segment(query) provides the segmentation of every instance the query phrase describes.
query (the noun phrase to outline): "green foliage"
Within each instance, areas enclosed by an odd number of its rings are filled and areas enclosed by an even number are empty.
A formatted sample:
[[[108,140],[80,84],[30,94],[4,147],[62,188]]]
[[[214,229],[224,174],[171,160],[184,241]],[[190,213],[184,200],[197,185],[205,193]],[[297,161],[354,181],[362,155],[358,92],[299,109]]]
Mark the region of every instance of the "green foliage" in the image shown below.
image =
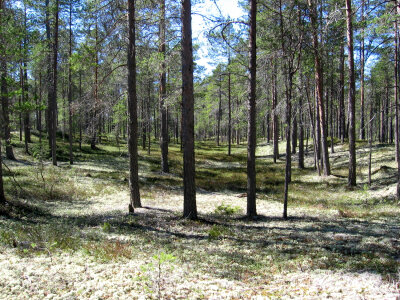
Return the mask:
[[[157,262],[159,266],[160,265],[164,264],[168,262],[173,262],[177,259],[172,253],[160,252],[162,253],[153,256],[153,260],[154,258]]]
[[[147,293],[153,293],[157,292],[158,299],[162,299],[162,292],[167,282],[166,277],[167,273],[172,272],[174,268],[172,264],[177,258],[171,253],[163,252],[160,253],[153,256],[153,261],[141,266],[140,268],[143,274],[136,279],[144,283],[144,288]]]
[[[14,104],[12,108],[13,111],[21,113],[24,112],[31,112],[37,110],[45,110],[46,108],[46,106],[42,104],[37,105],[29,101],[24,101],[26,102],[16,103]]]
[[[230,204],[226,204],[222,203],[215,208],[214,213],[220,215],[226,215],[228,216],[236,214],[243,212],[242,211],[241,207],[237,206],[231,206]]]
[[[110,223],[106,222],[104,222],[102,227],[102,231],[106,233],[107,233],[111,232],[112,228]]]

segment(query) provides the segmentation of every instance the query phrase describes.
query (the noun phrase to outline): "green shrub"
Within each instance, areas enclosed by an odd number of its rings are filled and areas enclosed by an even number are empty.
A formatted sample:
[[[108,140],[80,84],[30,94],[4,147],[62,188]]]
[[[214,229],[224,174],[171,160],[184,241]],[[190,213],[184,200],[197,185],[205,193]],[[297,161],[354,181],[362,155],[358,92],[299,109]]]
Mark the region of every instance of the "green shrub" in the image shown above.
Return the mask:
[[[112,228],[110,223],[106,222],[105,221],[102,227],[103,232],[109,233],[109,231],[110,233]]]
[[[238,206],[232,206],[229,204],[225,205],[223,202],[222,204],[216,207],[214,211],[215,214],[222,215],[231,215],[236,214],[241,212],[243,210]]]

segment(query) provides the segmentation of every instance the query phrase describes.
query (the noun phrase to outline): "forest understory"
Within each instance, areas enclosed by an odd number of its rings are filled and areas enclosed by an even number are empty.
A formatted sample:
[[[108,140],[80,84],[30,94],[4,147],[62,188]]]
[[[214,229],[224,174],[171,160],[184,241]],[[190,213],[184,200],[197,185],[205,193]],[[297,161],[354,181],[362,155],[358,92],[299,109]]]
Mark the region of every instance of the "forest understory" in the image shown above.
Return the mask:
[[[139,170],[142,206],[129,216],[128,163],[126,144],[119,148],[110,141],[98,146],[98,150],[91,150],[89,145],[83,145],[81,152],[76,146],[74,166],[61,161],[58,168],[24,154],[24,145],[15,139],[13,143],[18,161],[5,161],[4,185],[9,205],[1,207],[0,228],[0,299],[246,299],[258,296],[272,299],[291,298],[314,299],[399,299],[400,238],[400,207],[395,197],[397,179],[393,145],[374,144],[372,150],[372,186],[367,186],[368,144],[357,143],[358,187],[347,189],[347,144],[335,144],[335,153],[331,154],[332,176],[320,177],[313,168],[313,155],[310,144],[305,170],[298,170],[295,156],[289,195],[289,220],[282,220],[284,171],[284,156],[274,165],[272,159],[272,145],[260,139],[257,154],[257,204],[259,216],[250,220],[246,218],[246,144],[233,147],[231,156],[226,156],[227,146],[216,147],[214,141],[196,143],[196,171],[198,222],[182,218],[182,162],[179,144],[170,144],[170,174],[160,173],[160,154],[158,144],[153,142],[150,156],[144,150],[139,151]],[[68,157],[68,144],[59,140],[58,157]],[[39,151],[37,136],[33,136],[32,153]],[[280,143],[283,153],[285,142]]]

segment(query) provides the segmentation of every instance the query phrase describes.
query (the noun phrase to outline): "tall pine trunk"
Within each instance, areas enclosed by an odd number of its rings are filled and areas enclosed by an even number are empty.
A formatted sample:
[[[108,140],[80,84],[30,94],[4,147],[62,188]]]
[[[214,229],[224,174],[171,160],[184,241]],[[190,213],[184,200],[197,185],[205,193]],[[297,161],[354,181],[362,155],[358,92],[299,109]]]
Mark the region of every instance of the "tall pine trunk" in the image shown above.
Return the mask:
[[[56,0],[55,15],[54,41],[53,46],[53,79],[51,99],[51,106],[49,110],[50,117],[49,121],[51,124],[51,130],[50,134],[51,136],[51,140],[52,148],[51,146],[52,161],[53,165],[57,166],[56,147],[56,142],[57,120],[57,72],[58,50],[58,35],[59,13],[59,0]]]
[[[365,18],[364,13],[365,0],[362,0],[361,5],[361,32],[360,59],[360,111],[361,116],[360,125],[360,137],[363,141],[365,138],[365,89],[364,85],[365,67],[365,50],[364,31],[365,33],[364,26],[364,22]]]
[[[69,122],[69,159],[71,166],[73,163],[73,151],[72,146],[73,146],[72,115],[72,107],[71,109],[72,101],[72,74],[71,63],[69,60],[68,67],[68,110],[69,116],[68,120]],[[72,55],[72,0],[70,0],[69,7],[69,59],[71,59]]]
[[[231,154],[232,138],[232,123],[231,96],[231,75],[232,74],[228,73],[228,156],[232,155]],[[228,61],[228,65],[229,67],[229,63]],[[230,62],[230,59],[229,60]]]
[[[399,26],[397,19],[396,18],[395,27],[395,84],[395,150],[396,154],[395,155],[397,163],[397,199],[400,200],[400,159],[399,138],[400,140],[399,133],[400,135],[399,128],[399,91],[400,77],[399,46],[400,48],[399,41],[399,30],[398,26]],[[400,4],[399,0],[396,0],[396,13],[398,17],[400,14]]]
[[[344,45],[345,44],[341,43],[340,58],[340,68],[339,73],[340,71],[339,88],[340,90],[339,95],[339,133],[341,141],[341,143],[344,143],[344,141],[346,134],[345,110],[344,97],[344,62],[345,59],[344,54]]]
[[[275,164],[279,158],[279,124],[278,115],[276,111],[277,105],[277,75],[277,64],[278,63],[274,62],[274,65],[272,77],[272,102],[273,124],[273,160]]]
[[[352,17],[352,13],[351,0],[346,0],[346,10],[347,32],[348,55],[349,75],[349,114],[348,112],[349,120],[349,165],[348,186],[356,186],[356,162],[355,139],[355,82],[354,61],[353,38]]]
[[[128,64],[128,102],[129,124],[129,136],[128,140],[129,156],[129,171],[130,169],[129,183],[130,197],[129,212],[133,213],[135,208],[141,206],[139,187],[138,164],[138,150],[137,139],[138,135],[137,112],[136,76],[136,50],[135,27],[135,0],[128,0],[128,29],[129,31],[128,36],[129,38],[127,66]]]
[[[98,43],[98,20],[97,11],[96,13],[95,34],[94,66],[94,102],[92,115],[91,134],[91,141],[90,145],[92,150],[96,150],[97,134],[97,126],[99,123],[99,118],[97,115],[98,111],[97,113],[99,103],[98,92],[98,68],[99,64]]]
[[[4,58],[2,56],[1,67],[1,99],[3,118],[3,126],[2,130],[4,131],[4,136],[6,152],[6,157],[9,159],[14,160],[16,159],[14,155],[13,149],[11,143],[10,117],[9,114],[9,99],[8,95],[7,76],[7,64]]]
[[[314,0],[308,0],[310,8],[311,16],[310,15],[312,26],[312,35],[314,52],[315,72],[316,96],[318,103],[318,110],[319,116],[318,120],[321,133],[321,145],[322,161],[324,173],[325,177],[330,175],[330,169],[328,149],[327,140],[327,128],[326,124],[324,107],[323,94],[323,75],[322,62],[320,56],[319,44],[318,40],[317,27],[317,14],[315,5]]]
[[[256,138],[256,26],[257,4],[257,0],[249,0],[250,8],[250,20],[249,41],[249,80],[248,103],[248,126],[247,169],[247,217],[253,217],[257,215],[256,208],[256,158],[255,154],[257,141]]]
[[[166,89],[166,66],[165,62],[166,56],[166,37],[165,4],[165,0],[160,0],[161,12],[160,30],[159,43],[159,52],[161,56],[162,61],[161,65],[160,82],[159,92],[160,102],[161,132],[160,137],[161,159],[161,168],[163,172],[167,173],[169,172],[168,155],[168,142],[169,138],[168,135],[168,131],[167,110],[165,100],[167,94]]]
[[[6,198],[4,192],[3,178],[2,165],[1,145],[1,138],[0,140],[0,204],[5,204],[6,202]],[[1,3],[0,3],[1,6],[3,4]]]
[[[299,141],[298,162],[298,166],[300,169],[304,169],[304,124],[303,105],[303,97],[304,96],[300,95],[299,102]],[[300,82],[302,88],[303,86],[303,75],[300,71]]]
[[[181,0],[181,7],[182,31],[182,38],[181,42],[182,50],[182,124],[183,146],[183,157],[184,205],[183,217],[197,220],[196,192],[195,177],[195,162],[194,139],[194,98],[193,75],[193,56],[192,35],[191,12],[191,0]]]
[[[3,121],[3,125],[0,130],[3,130],[5,143],[6,153],[6,157],[9,159],[15,160],[15,158],[12,147],[11,142],[10,124],[9,107],[8,85],[7,82],[7,58],[5,54],[5,50],[4,48],[5,44],[3,40],[0,40],[0,67],[1,76],[0,83],[1,87],[0,87],[2,111]],[[3,27],[2,24],[5,12],[5,2],[2,0],[0,0],[0,31]],[[0,32],[0,39],[3,36]],[[1,200],[1,194],[0,196],[0,202]]]
[[[220,126],[222,114],[222,76],[220,73],[219,80],[219,100],[217,116],[217,134],[216,132],[217,138],[217,146],[220,146],[220,134],[221,128],[220,130],[221,124]]]

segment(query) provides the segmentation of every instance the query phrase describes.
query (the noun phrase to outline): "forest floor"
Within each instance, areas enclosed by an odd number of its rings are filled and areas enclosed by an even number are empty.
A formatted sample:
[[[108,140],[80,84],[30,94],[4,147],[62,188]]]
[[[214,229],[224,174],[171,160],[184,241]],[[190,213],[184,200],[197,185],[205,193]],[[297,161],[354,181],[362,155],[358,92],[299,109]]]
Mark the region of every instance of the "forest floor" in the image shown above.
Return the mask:
[[[178,145],[170,145],[171,174],[161,174],[158,146],[154,144],[150,155],[140,150],[140,183],[143,208],[137,209],[133,215],[128,215],[128,161],[125,147],[118,148],[110,142],[93,152],[88,145],[76,150],[74,166],[63,161],[56,168],[24,154],[22,144],[14,140],[18,162],[4,160],[9,169],[4,171],[6,194],[10,204],[0,210],[0,299],[247,299],[256,296],[274,299],[289,298],[314,299],[395,299],[400,296],[399,270],[400,264],[400,206],[395,198],[396,172],[393,146],[375,144],[373,148],[372,185],[367,185],[368,146],[358,142],[358,187],[351,189],[346,188],[347,154],[346,145],[337,145],[331,160],[333,176],[319,177],[314,169],[312,152],[307,157],[305,170],[298,170],[295,155],[289,197],[289,220],[282,220],[283,198],[284,157],[275,165],[272,161],[272,146],[261,140],[257,151],[257,208],[259,217],[253,220],[246,219],[246,145],[234,146],[232,156],[228,157],[226,146],[216,147],[213,142],[198,143],[196,148],[197,202],[200,221],[182,219],[182,160]],[[59,156],[65,159],[68,152],[66,143],[60,141]],[[32,151],[38,158],[38,143],[30,145]]]

